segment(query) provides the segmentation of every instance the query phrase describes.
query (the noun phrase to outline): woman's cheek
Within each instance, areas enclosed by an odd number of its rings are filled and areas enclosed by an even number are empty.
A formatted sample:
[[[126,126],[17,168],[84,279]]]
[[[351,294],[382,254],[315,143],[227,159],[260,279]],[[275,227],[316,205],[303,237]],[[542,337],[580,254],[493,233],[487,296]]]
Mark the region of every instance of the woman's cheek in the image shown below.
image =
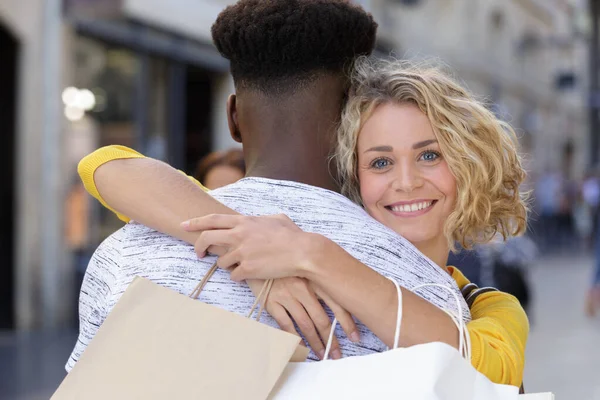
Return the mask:
[[[360,172],[359,171],[358,176],[360,187],[360,195],[364,205],[366,206],[369,203],[370,199],[369,193],[370,193],[369,187],[370,185],[370,181],[367,176],[368,175],[364,172]]]
[[[377,177],[372,175],[366,174],[362,174],[364,175],[359,177],[361,184],[361,196],[364,206],[368,208],[374,207],[381,197],[380,194],[380,187],[381,185],[378,181]]]
[[[457,194],[457,183],[455,178],[452,174],[447,166],[445,166],[444,174],[440,177],[440,181],[444,183],[444,194],[448,197],[453,208],[456,202]]]

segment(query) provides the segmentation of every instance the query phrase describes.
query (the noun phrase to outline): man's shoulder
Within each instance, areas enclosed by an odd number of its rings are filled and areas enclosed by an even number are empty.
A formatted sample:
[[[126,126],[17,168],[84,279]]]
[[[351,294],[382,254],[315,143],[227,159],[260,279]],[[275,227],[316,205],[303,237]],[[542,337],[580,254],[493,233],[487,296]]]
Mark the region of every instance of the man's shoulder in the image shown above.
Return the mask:
[[[123,292],[135,276],[141,276],[156,282],[162,282],[175,288],[183,281],[187,282],[189,271],[202,266],[206,267],[215,261],[210,258],[199,260],[194,251],[194,247],[184,242],[138,223],[129,223],[108,237],[96,250],[90,262],[91,269],[96,275],[104,277],[112,282],[111,290],[117,293]]]
[[[354,217],[367,215],[363,209],[344,196],[336,192],[318,187],[292,181],[278,180],[262,178],[245,178],[235,183],[212,191],[211,195],[239,212],[259,215],[263,213],[282,212],[286,213],[297,211],[301,213],[323,208],[337,209],[350,216]]]
[[[105,243],[110,244],[125,243],[130,240],[139,240],[139,237],[161,237],[170,238],[174,240],[178,240],[159,232],[142,224],[132,221],[123,226],[123,227],[117,230],[107,237],[103,244]]]
[[[114,256],[125,257],[132,255],[139,254],[148,250],[152,251],[156,251],[157,247],[161,249],[161,252],[165,251],[174,246],[191,247],[192,246],[171,236],[157,231],[144,225],[134,222],[130,222],[106,238],[96,250],[101,254],[111,254]]]

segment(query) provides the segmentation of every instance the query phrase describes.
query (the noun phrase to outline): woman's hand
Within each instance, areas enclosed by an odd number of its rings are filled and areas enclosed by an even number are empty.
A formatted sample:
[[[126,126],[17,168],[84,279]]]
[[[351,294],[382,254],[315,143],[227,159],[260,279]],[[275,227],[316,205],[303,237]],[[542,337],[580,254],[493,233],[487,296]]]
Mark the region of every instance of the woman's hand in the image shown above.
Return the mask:
[[[318,292],[322,297],[323,301],[329,306],[348,337],[355,342],[359,341],[359,334],[352,316],[326,295],[313,288],[308,281],[302,278],[292,277],[278,279],[274,281],[264,309],[273,317],[282,330],[293,334],[297,334],[294,321],[302,333],[313,351],[322,359],[331,328],[331,322],[319,299]],[[330,354],[333,359],[341,358],[341,353],[337,339],[334,337]],[[264,281],[258,280],[248,280],[248,284],[255,295],[259,293]]]
[[[294,321],[307,340],[309,345],[317,355],[322,358],[332,323],[318,299],[322,299],[332,311],[348,337],[354,342],[361,340],[352,316],[335,302],[325,293],[305,279],[293,276],[297,266],[307,262],[306,255],[301,254],[304,248],[304,233],[286,216],[251,217],[228,215],[212,215],[194,219],[182,224],[187,231],[203,231],[196,243],[195,248],[198,255],[203,258],[207,251],[220,257],[217,263],[220,267],[233,268],[233,273],[241,268],[256,265],[260,267],[268,266],[269,270],[260,268],[258,274],[267,279],[285,276],[289,277],[274,280],[265,308],[283,330],[296,334]],[[256,296],[260,291],[263,281],[250,278],[247,282]],[[338,341],[334,339],[331,354],[333,358],[341,357]],[[252,250],[235,252],[240,258],[225,258],[235,250],[245,249]]]
[[[182,225],[186,231],[202,231],[195,245],[196,252],[200,258],[204,257],[207,250],[222,248],[215,252],[219,256],[217,264],[220,268],[231,269],[231,280],[240,281],[250,279],[274,279],[295,276],[303,277],[308,268],[312,266],[310,257],[312,253],[313,235],[304,232],[285,215],[258,217],[213,214],[208,216],[197,218],[184,222]]]

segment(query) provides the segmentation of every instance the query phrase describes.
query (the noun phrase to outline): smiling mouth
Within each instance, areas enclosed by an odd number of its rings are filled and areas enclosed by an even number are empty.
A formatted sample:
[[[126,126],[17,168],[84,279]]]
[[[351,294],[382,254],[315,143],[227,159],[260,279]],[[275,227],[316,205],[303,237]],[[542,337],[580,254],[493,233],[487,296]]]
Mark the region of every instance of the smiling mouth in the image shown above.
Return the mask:
[[[398,215],[409,216],[415,216],[423,214],[429,211],[437,202],[437,200],[431,200],[427,201],[423,201],[407,204],[397,204],[384,207],[393,213]]]

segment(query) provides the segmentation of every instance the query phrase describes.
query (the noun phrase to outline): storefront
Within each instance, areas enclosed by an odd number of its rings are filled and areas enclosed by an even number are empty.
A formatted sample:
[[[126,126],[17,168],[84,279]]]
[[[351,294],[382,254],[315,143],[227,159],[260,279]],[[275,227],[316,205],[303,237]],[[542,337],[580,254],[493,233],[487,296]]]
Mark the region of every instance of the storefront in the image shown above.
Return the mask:
[[[117,17],[98,19],[87,18],[90,9],[83,13],[66,12],[74,31],[70,54],[72,61],[72,85],[63,92],[64,113],[67,120],[67,149],[71,187],[67,190],[65,211],[66,241],[81,279],[89,257],[101,241],[122,225],[116,217],[86,196],[76,174],[76,164],[82,156],[101,146],[119,144],[131,147],[149,156],[162,160],[188,173],[192,173],[198,160],[216,148],[223,147],[219,144],[224,117],[218,117],[229,91],[228,64],[208,41],[173,32],[168,26],[159,24],[150,16],[144,21],[123,15]],[[135,6],[150,6],[150,4],[133,2]],[[135,11],[126,8],[120,12],[129,14]]]
[[[0,166],[2,186],[0,190],[0,260],[2,276],[0,287],[0,329],[59,328],[76,325],[78,285],[90,255],[103,239],[123,224],[103,209],[84,192],[76,172],[77,163],[84,155],[105,144],[122,144],[165,161],[187,172],[193,171],[197,160],[211,151],[224,149],[233,145],[227,131],[225,104],[228,95],[233,89],[227,61],[220,56],[210,41],[210,25],[229,1],[212,0],[6,0],[0,7],[0,55],[2,59],[0,85]]]

